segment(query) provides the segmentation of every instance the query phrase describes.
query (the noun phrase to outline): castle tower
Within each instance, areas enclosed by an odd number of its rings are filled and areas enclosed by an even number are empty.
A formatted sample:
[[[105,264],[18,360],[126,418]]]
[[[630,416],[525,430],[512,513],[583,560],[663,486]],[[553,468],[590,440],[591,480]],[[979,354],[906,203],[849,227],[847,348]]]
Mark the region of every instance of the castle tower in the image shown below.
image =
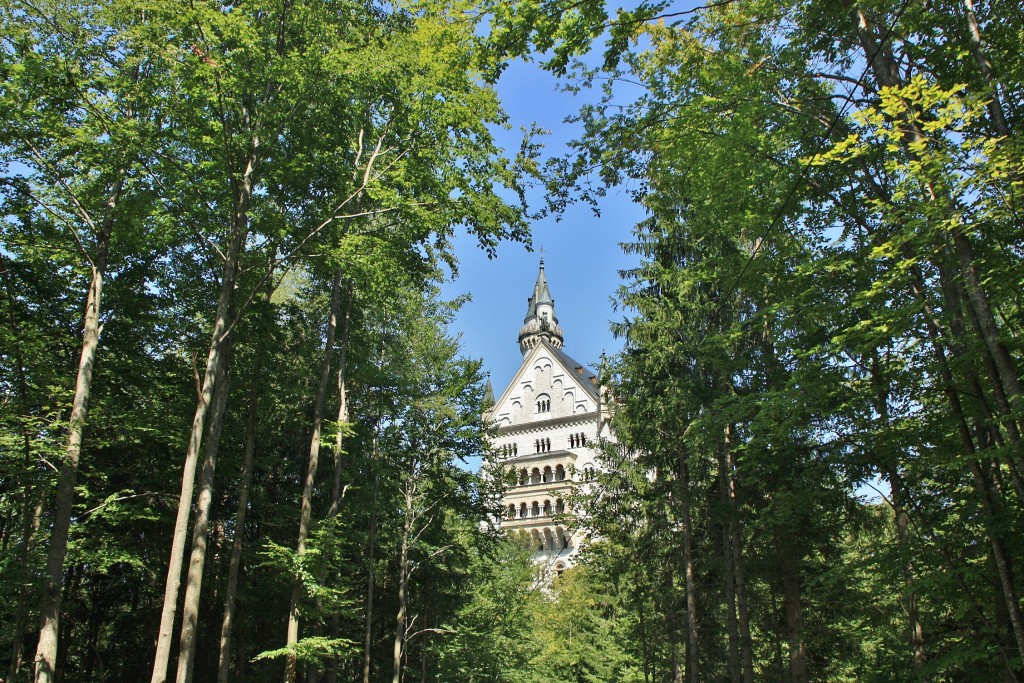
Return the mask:
[[[556,349],[562,349],[564,339],[562,330],[558,325],[558,320],[555,314],[554,301],[550,293],[545,274],[543,258],[541,258],[537,278],[532,296],[528,298],[528,308],[524,323],[520,330],[518,339],[521,351],[524,356],[541,341],[545,341]]]
[[[526,535],[535,547],[535,560],[551,575],[558,574],[573,564],[583,535],[569,518],[568,500],[574,487],[590,479],[596,470],[596,449],[599,439],[615,440],[607,425],[608,411],[604,410],[595,374],[563,352],[564,333],[558,322],[542,259],[518,341],[523,357],[522,363],[512,380],[497,399],[493,400],[484,416],[498,426],[493,444],[506,468],[514,473],[513,482],[504,492],[502,527]]]

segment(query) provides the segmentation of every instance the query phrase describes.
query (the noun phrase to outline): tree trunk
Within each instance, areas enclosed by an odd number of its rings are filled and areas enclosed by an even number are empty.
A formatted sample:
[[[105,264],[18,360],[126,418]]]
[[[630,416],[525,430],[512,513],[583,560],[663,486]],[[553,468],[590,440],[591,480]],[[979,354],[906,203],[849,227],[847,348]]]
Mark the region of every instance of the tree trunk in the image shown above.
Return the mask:
[[[208,541],[209,524],[213,498],[214,477],[225,409],[229,392],[228,378],[231,355],[232,337],[224,341],[223,358],[214,392],[205,447],[205,454],[196,506],[196,517],[193,529],[192,546],[187,574],[177,666],[177,683],[190,683],[192,679],[196,634],[198,623],[201,591]]]
[[[332,520],[338,513],[343,494],[342,481],[344,469],[343,445],[344,439],[344,431],[350,419],[346,383],[347,353],[350,331],[350,321],[353,302],[353,292],[351,282],[347,289],[346,307],[342,319],[342,332],[339,344],[339,354],[337,384],[339,405],[334,446],[334,474],[332,486],[331,501],[327,517]],[[327,674],[327,683],[337,683],[339,661],[337,657],[332,657]],[[329,623],[330,637],[337,638],[340,633],[340,615],[336,612],[331,614]]]
[[[342,321],[342,332],[339,347],[339,364],[337,378],[337,384],[339,403],[334,450],[334,473],[332,485],[331,503],[328,512],[328,517],[334,517],[338,512],[342,495],[342,478],[344,469],[343,446],[344,427],[349,421],[349,408],[347,398],[346,373],[347,367],[347,351],[350,333],[350,319],[353,302],[353,293],[351,283],[347,289],[346,306]]]
[[[400,549],[399,564],[398,609],[396,617],[396,626],[393,649],[393,670],[392,683],[400,683],[402,670],[402,658],[405,635],[407,608],[407,593],[409,574],[409,565],[408,560],[410,539],[412,534],[413,506],[413,494],[411,488],[412,484],[407,482],[405,493],[405,513],[403,523],[403,533]]]
[[[379,490],[379,476],[375,471],[374,476],[374,485],[371,509],[370,524],[368,532],[367,563],[367,583],[366,616],[364,634],[364,647],[362,673],[362,683],[370,683],[371,669],[371,649],[375,579],[375,550],[377,526],[377,510]],[[377,440],[375,436],[372,453],[376,456],[377,448]]]
[[[229,313],[233,297],[236,269],[243,250],[247,231],[248,207],[253,188],[253,173],[260,141],[253,137],[244,173],[238,185],[230,241],[225,255],[218,301],[202,387],[198,398],[185,458],[164,594],[151,683],[164,683],[167,679],[184,555],[195,481],[195,474],[209,407],[223,360],[223,348],[231,321]]]
[[[802,605],[801,601],[799,571],[796,556],[778,546],[780,564],[780,578],[783,595],[783,605],[786,621],[786,634],[788,643],[790,675],[793,683],[807,683],[809,679],[805,645],[802,638],[803,626]]]
[[[235,531],[230,554],[223,620],[221,630],[218,666],[218,683],[228,683],[238,583],[244,539],[244,532],[251,483],[256,437],[259,389],[262,371],[263,350],[262,345],[257,348],[249,390],[242,472],[234,527]]]
[[[969,32],[969,44],[972,55],[986,84],[990,89],[991,99],[987,106],[993,127],[1000,136],[1008,137],[1010,133],[1003,111],[1001,99],[1000,87],[994,76],[992,66],[985,53],[982,43],[979,25],[976,14],[973,0],[964,0]]]
[[[689,473],[685,449],[680,449],[678,459],[682,530],[685,582],[687,625],[686,676],[689,683],[698,683],[700,679],[699,663],[700,657],[700,646],[695,561],[694,558],[691,513],[691,499]]]
[[[330,378],[331,359],[334,351],[334,340],[339,315],[342,272],[339,267],[336,271],[331,291],[330,308],[320,377],[314,402],[312,432],[307,470],[302,495],[299,527],[296,554],[297,561],[301,562],[305,553],[310,527],[313,491],[318,465],[322,424],[323,407]],[[297,576],[291,592],[286,642],[286,647],[293,647],[299,638],[300,612],[300,602],[303,591],[301,579]],[[293,683],[296,679],[296,659],[293,653],[286,656],[284,683]]]
[[[1024,392],[1014,360],[1000,336],[993,309],[982,283],[972,245],[962,226],[957,221],[950,230],[955,255],[968,300],[979,325],[982,338],[999,374],[999,379],[1012,404],[1024,396]],[[857,8],[853,12],[859,38],[878,86],[899,86],[903,83],[899,68],[889,46],[887,35],[885,42],[879,43],[874,34],[874,27],[861,9]],[[903,122],[903,127],[907,134],[903,140],[903,144],[911,158],[918,158],[910,146],[926,139],[924,133],[915,121],[908,119]],[[938,196],[928,182],[931,201],[938,203],[945,200]]]
[[[722,512],[721,528],[722,534],[722,552],[724,572],[724,592],[726,607],[726,625],[728,652],[728,670],[732,683],[742,683],[742,669],[740,661],[740,651],[737,615],[735,557],[733,551],[734,540],[732,536],[732,518],[733,512],[729,495],[729,489],[726,450],[728,446],[728,427],[726,427],[725,442],[718,447],[718,481],[720,501]]]
[[[904,586],[904,600],[907,616],[913,665],[916,680],[928,680],[922,677],[921,672],[926,662],[923,631],[919,616],[915,583],[911,559],[907,510],[905,502],[907,496],[901,477],[894,467],[888,466],[884,471],[890,482],[892,498],[892,506],[896,526],[898,550]]]
[[[115,211],[119,203],[125,182],[125,174],[121,172],[106,202],[104,219],[97,233],[96,255],[91,265],[91,274],[85,307],[83,337],[69,426],[65,458],[60,467],[57,492],[54,504],[54,522],[49,544],[40,618],[41,625],[35,658],[35,683],[53,683],[56,675],[64,563],[66,557],[75,487],[80,459],[83,431],[87,417],[93,372],[101,330],[100,320],[102,293]]]
[[[990,484],[979,461],[971,460],[970,468],[975,481],[975,486],[980,498],[992,549],[992,556],[995,563],[1009,619],[1011,624],[1019,655],[1024,659],[1024,620],[1020,607],[1009,561],[1005,547],[999,535],[992,527],[995,520],[995,513]]]
[[[921,672],[926,661],[922,626],[919,619],[914,578],[912,566],[907,513],[905,501],[907,495],[904,488],[903,481],[895,464],[888,462],[882,465],[881,469],[890,482],[891,494],[891,502],[897,534],[897,549],[904,586],[904,601],[907,615],[914,673],[917,680],[922,680]],[[871,357],[871,377],[875,390],[875,408],[883,430],[889,430],[889,387],[887,376],[883,373],[878,355],[875,351]]]
[[[731,551],[733,555],[733,569],[735,577],[739,635],[740,639],[742,671],[744,683],[754,683],[753,649],[750,628],[749,611],[742,548],[742,538],[740,529],[737,484],[735,476],[735,466],[732,455],[732,426],[729,425],[726,432],[726,446],[725,453],[728,490],[730,537],[732,542]]]

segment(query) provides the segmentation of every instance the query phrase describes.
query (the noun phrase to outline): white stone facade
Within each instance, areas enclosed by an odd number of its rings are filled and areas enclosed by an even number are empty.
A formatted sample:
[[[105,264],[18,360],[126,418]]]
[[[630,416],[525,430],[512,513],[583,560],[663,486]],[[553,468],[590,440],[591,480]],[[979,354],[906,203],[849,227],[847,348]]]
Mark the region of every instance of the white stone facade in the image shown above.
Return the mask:
[[[536,549],[535,560],[545,563],[548,571],[557,574],[571,565],[586,534],[564,515],[579,511],[569,510],[569,499],[574,487],[590,478],[597,467],[595,448],[601,440],[614,441],[608,425],[609,414],[602,404],[596,376],[562,351],[562,330],[558,326],[542,263],[519,340],[524,357],[521,366],[508,386],[494,402],[485,416],[498,427],[492,445],[505,467],[513,472],[514,483],[504,491],[502,528],[529,534]]]

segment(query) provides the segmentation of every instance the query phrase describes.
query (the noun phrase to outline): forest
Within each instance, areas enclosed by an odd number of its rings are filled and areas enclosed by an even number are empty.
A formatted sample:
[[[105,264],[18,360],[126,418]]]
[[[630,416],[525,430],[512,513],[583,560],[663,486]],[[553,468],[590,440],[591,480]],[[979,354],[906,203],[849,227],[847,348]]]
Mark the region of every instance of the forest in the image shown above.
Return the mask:
[[[0,682],[203,681],[519,683],[1024,681],[1024,138],[1024,10],[1016,0],[641,0],[621,7],[593,0],[0,0]],[[623,350],[593,363],[613,408],[618,443],[601,444],[603,470],[574,497],[563,522],[589,537],[577,565],[548,583],[527,545],[499,524],[501,488],[513,480],[489,445],[482,362],[464,355],[452,321],[462,302],[440,294],[459,269],[453,242],[467,233],[490,258],[531,243],[531,225],[579,204],[596,210],[621,188],[645,216],[617,238],[639,265],[622,272],[613,331]],[[506,117],[496,87],[509,63],[525,59],[538,63],[579,99],[574,138],[564,151],[547,149],[542,131]],[[524,126],[519,149],[498,143],[496,130]]]

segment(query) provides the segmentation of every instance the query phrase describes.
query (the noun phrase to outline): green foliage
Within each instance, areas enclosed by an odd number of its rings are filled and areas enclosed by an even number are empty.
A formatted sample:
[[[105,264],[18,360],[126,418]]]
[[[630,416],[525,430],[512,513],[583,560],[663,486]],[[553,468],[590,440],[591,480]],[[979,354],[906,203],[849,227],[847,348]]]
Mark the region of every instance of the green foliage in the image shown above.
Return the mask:
[[[351,654],[358,644],[354,641],[341,638],[332,639],[323,637],[314,636],[301,639],[292,646],[262,652],[254,657],[254,661],[277,659],[293,656],[298,661],[305,664],[315,664]]]

